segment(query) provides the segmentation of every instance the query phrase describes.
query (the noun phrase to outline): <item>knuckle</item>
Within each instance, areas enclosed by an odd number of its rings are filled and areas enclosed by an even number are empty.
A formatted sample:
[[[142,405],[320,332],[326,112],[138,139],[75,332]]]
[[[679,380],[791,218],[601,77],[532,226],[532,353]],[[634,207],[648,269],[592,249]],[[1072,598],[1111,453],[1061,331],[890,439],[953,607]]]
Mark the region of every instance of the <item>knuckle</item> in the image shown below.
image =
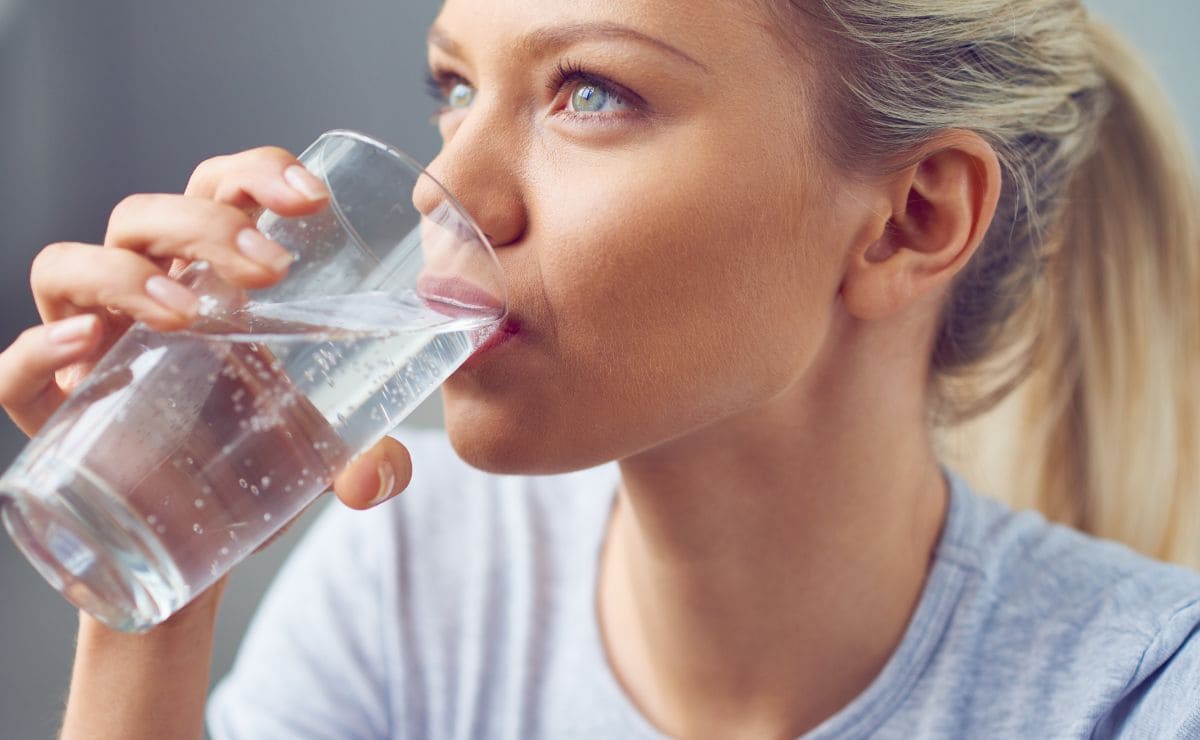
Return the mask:
[[[25,346],[34,344],[37,340],[42,327],[41,325],[29,327],[20,332],[16,338],[5,352],[6,354],[15,349],[19,349]]]
[[[107,231],[111,233],[123,223],[131,219],[134,215],[142,212],[153,205],[156,199],[153,195],[138,193],[125,196],[114,206],[109,218]]]
[[[134,193],[124,197],[117,203],[112,212],[112,217],[125,214],[130,211],[135,211],[146,206],[151,197],[143,193]]]
[[[265,164],[279,164],[295,160],[295,155],[282,147],[274,146],[264,146],[251,150],[246,153],[256,160]]]
[[[31,264],[30,273],[30,282],[35,289],[44,284],[46,276],[53,273],[53,266],[67,247],[66,243],[52,243],[42,248],[35,256]]]
[[[211,179],[214,175],[225,167],[229,159],[229,155],[222,155],[202,160],[194,169],[188,183],[189,189],[200,183]]]

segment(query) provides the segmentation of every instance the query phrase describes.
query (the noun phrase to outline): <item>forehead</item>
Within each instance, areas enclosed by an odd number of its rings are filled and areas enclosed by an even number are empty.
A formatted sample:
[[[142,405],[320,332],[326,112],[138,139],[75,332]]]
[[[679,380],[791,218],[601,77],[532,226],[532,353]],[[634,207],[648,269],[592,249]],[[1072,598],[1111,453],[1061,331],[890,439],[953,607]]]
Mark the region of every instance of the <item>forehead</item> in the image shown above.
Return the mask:
[[[774,43],[773,17],[764,10],[759,0],[446,0],[434,25],[450,40],[480,51],[494,50],[509,55],[529,49],[529,38],[545,37],[536,32],[559,28],[578,29],[581,41],[587,41],[587,28],[593,25],[622,26],[666,42],[698,60],[733,57],[748,61],[759,55],[778,55],[780,47]]]

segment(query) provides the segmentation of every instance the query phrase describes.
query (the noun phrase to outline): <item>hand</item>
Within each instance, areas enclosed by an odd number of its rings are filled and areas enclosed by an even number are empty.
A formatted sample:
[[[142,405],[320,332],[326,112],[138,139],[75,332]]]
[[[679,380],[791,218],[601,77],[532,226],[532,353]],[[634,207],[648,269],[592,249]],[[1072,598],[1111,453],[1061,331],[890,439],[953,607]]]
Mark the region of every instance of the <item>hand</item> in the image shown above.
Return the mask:
[[[23,432],[32,436],[93,367],[95,362],[137,319],[162,332],[188,327],[197,315],[198,297],[172,278],[192,261],[207,260],[224,280],[247,289],[272,285],[286,273],[291,255],[254,228],[254,214],[263,207],[285,216],[298,216],[320,210],[328,196],[322,182],[304,169],[292,154],[278,148],[262,148],[204,161],[193,174],[184,194],[139,194],[124,199],[112,212],[103,245],[60,243],[47,246],[35,258],[30,276],[35,302],[45,324],[27,329],[0,356],[0,404]],[[334,481],[333,490],[346,505],[358,509],[370,508],[405,488],[411,476],[411,462],[406,449],[393,439],[387,438],[354,460]]]

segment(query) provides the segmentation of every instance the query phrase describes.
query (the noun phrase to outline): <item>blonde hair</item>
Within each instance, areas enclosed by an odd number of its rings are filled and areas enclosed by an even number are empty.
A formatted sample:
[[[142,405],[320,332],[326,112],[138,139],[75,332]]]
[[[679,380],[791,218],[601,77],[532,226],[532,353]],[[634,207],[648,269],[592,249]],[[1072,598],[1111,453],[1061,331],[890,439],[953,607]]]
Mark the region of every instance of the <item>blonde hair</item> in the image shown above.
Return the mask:
[[[1098,536],[1119,540],[1151,556],[1200,567],[1200,222],[1200,205],[1189,149],[1148,68],[1114,32],[1091,19],[1078,0],[790,0],[784,11],[802,13],[837,57],[843,84],[831,86],[824,129],[836,161],[863,172],[890,166],[942,129],[970,129],[988,140],[1001,159],[1004,181],[999,209],[982,247],[958,278],[944,311],[933,357],[930,383],[933,423],[939,427],[942,458],[982,489]]]

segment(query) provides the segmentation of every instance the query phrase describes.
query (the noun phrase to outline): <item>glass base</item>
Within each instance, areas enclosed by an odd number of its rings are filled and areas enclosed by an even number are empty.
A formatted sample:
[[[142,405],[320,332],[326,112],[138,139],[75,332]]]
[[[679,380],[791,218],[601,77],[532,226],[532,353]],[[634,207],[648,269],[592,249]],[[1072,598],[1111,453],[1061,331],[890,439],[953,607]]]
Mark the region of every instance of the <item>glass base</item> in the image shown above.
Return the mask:
[[[158,625],[178,608],[178,589],[161,566],[166,561],[157,544],[141,536],[129,513],[115,505],[115,497],[92,483],[76,469],[74,475],[62,476],[49,491],[45,485],[32,486],[8,476],[0,484],[0,518],[18,548],[44,578],[70,602],[112,629],[128,632],[141,632]]]

